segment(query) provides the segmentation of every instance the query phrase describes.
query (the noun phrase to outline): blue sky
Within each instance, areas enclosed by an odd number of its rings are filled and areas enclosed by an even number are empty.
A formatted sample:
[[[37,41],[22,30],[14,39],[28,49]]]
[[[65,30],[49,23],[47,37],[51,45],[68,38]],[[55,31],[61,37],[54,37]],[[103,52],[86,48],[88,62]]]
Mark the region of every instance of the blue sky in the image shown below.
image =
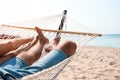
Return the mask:
[[[89,27],[96,32],[106,34],[114,33],[115,34],[120,34],[120,0],[0,0],[0,24],[4,23],[8,23],[25,20],[37,18],[45,16],[52,15],[60,13],[64,10],[68,10],[68,16],[72,17],[74,19],[79,22],[79,23]]]

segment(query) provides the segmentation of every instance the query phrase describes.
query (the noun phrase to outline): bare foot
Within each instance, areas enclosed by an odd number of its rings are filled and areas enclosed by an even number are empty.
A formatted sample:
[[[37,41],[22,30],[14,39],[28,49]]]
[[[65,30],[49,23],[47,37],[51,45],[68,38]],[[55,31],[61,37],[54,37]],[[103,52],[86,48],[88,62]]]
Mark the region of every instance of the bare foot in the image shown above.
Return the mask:
[[[44,44],[49,43],[49,41],[43,34],[41,29],[37,27],[35,27],[36,31],[38,34],[38,35],[40,42],[41,45],[46,45]]]
[[[61,37],[59,36],[53,39],[53,45],[57,45],[60,41]]]
[[[60,41],[61,37],[59,36],[55,38],[54,38],[51,44],[50,46],[49,44],[49,46],[45,48],[45,52],[49,52],[57,46]]]

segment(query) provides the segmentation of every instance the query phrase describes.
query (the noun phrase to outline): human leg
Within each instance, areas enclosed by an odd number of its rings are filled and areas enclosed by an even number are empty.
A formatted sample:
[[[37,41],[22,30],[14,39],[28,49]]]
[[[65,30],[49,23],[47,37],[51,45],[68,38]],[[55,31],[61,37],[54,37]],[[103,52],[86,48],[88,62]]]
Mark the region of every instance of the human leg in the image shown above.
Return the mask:
[[[9,52],[3,56],[0,57],[0,65],[4,64],[4,61],[6,65],[6,62],[10,64],[11,64],[11,60],[9,63],[8,59],[9,60],[15,57],[22,52],[25,51],[29,50],[30,48],[36,44],[38,40],[37,37],[35,38],[34,39],[32,42],[28,42],[27,44],[22,45],[18,48],[15,50]]]
[[[22,52],[16,56],[18,57],[25,60],[28,64],[29,65],[33,64],[36,60],[38,60],[41,55],[44,45],[49,42],[47,38],[43,35],[41,30],[40,29],[36,27],[37,28],[35,28],[38,34],[38,38],[39,40],[40,41],[36,42],[36,44],[27,51]]]
[[[74,54],[76,50],[77,46],[75,45],[77,44],[71,41],[66,41],[61,44],[59,44],[55,47],[57,48],[55,48],[51,51],[49,51],[51,52],[41,58],[37,61],[31,66],[24,69],[30,72],[37,72],[42,70],[53,66],[57,64],[65,59],[70,56]]]
[[[9,52],[9,51],[14,50],[18,48],[20,46],[33,40],[33,38],[24,38],[22,39],[15,39],[5,40],[0,42],[0,56],[2,56]]]
[[[69,41],[64,41],[64,42],[60,44],[57,46],[55,46],[57,47],[53,49],[59,49],[63,51],[67,56],[68,57],[74,54],[76,50],[77,46],[75,42]]]
[[[54,45],[54,49],[51,51],[49,51],[51,52],[41,58],[30,67],[28,71],[33,71],[34,72],[41,71],[42,70],[50,67],[57,64],[65,59],[70,56],[74,54],[76,50],[77,46],[75,45],[77,44],[71,41],[66,41],[60,44],[56,45],[56,48]]]

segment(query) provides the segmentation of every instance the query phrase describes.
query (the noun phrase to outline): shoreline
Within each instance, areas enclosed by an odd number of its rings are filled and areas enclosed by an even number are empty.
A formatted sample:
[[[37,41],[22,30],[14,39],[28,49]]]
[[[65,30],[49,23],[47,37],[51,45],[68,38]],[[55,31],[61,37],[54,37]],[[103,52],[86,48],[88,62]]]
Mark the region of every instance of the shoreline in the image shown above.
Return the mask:
[[[120,80],[120,74],[119,76],[120,72],[120,48],[103,47],[95,46],[85,46],[81,49],[80,54],[75,55],[71,62],[70,62],[60,74],[57,78],[56,80]]]
[[[119,47],[114,47],[102,46],[97,46],[91,45],[87,45],[82,48],[88,48],[89,47],[94,48],[97,47],[95,48],[105,49],[103,48],[108,49],[120,49]]]

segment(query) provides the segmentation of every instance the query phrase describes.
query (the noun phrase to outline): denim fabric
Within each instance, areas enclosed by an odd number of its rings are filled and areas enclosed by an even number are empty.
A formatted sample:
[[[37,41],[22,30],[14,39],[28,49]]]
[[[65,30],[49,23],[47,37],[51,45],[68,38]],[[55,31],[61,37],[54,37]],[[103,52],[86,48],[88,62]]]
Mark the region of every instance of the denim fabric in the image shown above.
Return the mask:
[[[66,54],[61,50],[55,49],[57,50],[53,50],[45,56],[40,59],[33,64],[34,65],[28,66],[27,64],[24,60],[16,57],[17,58],[13,58],[10,60],[1,65],[0,66],[0,77],[5,79],[6,80],[11,80],[15,78],[20,78],[28,75],[31,74],[35,73],[42,70],[50,67],[57,64],[58,63],[62,61],[67,58]]]

